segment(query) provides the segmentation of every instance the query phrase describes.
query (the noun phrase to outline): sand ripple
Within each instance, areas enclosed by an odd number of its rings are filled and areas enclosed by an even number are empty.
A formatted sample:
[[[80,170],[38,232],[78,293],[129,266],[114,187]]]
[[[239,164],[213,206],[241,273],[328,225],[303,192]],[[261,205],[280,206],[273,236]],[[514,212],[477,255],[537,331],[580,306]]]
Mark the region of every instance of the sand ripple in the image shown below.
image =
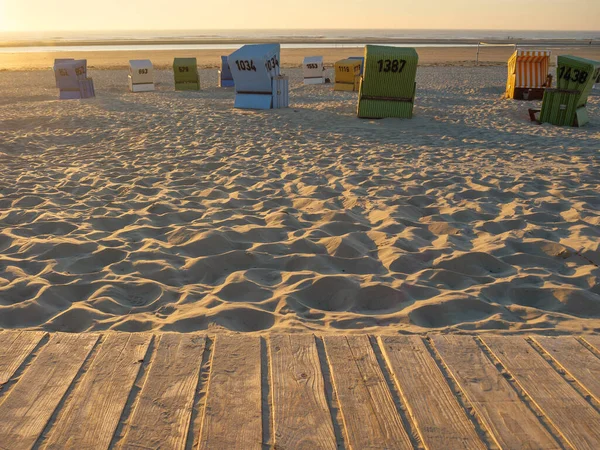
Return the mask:
[[[88,102],[58,102],[50,72],[0,72],[0,328],[24,327],[68,331],[99,330],[160,330],[187,331],[225,329],[252,332],[267,330],[372,331],[479,330],[600,332],[600,153],[600,98],[590,98],[591,124],[581,130],[532,125],[527,120],[528,103],[501,101],[505,72],[504,68],[420,68],[418,103],[414,120],[358,121],[354,116],[355,94],[331,92],[330,87],[301,86],[299,70],[291,70],[293,109],[267,112],[232,110],[232,92],[216,89],[216,71],[203,71],[203,92],[173,93],[170,72],[158,71],[158,92],[146,95],[127,94],[125,71],[93,72],[99,97]]]

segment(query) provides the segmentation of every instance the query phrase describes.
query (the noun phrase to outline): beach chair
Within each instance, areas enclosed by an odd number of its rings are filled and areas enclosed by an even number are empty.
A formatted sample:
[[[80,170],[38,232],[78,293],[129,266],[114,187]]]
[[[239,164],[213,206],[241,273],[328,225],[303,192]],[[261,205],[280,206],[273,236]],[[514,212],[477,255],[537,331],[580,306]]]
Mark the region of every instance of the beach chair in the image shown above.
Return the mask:
[[[312,57],[305,57],[303,61],[303,68],[304,84],[306,85],[325,84],[323,57],[321,56],[314,56]]]
[[[416,88],[416,75],[418,63],[418,54],[414,48],[406,48],[371,45],[366,45],[365,50],[365,63],[364,74],[361,78],[358,103],[358,118],[386,118],[390,117],[405,118],[412,118]]]
[[[359,56],[355,57],[350,57],[347,59],[354,60],[360,60],[361,63],[360,76],[362,76],[364,72],[364,64],[365,58],[362,56]]]
[[[57,71],[56,69],[56,65],[62,63],[67,62],[74,61],[74,58],[66,58],[62,59],[55,59],[54,62],[53,68],[55,75],[55,84],[57,88],[59,87],[58,80],[59,80],[59,76]]]
[[[95,92],[92,78],[87,77],[87,60],[71,60],[54,64],[55,77],[57,81],[57,86],[59,90],[59,99],[63,100],[68,99],[83,99],[95,97]]]
[[[145,92],[154,91],[153,66],[150,60],[129,60],[129,73],[128,78],[129,88],[131,92]]]
[[[552,77],[549,73],[549,68],[551,51],[542,51],[522,50],[518,49],[513,53],[508,62],[508,74],[505,97],[509,99],[530,100],[542,100],[545,88],[551,88],[552,81]]]
[[[345,59],[336,62],[334,66],[335,72],[335,76],[334,91],[358,91],[360,83],[360,69],[361,65],[360,61],[356,60]]]
[[[286,108],[289,104],[289,78],[280,74],[280,44],[256,44],[244,46],[229,56],[230,67],[235,84],[236,93],[234,107],[246,109],[259,109]]]
[[[195,91],[200,90],[200,81],[196,58],[175,58],[173,64],[175,90],[180,91]]]
[[[541,111],[530,109],[530,118],[535,121],[535,113],[540,112],[539,123],[549,123],[560,126],[582,126],[589,122],[586,104],[595,82],[600,82],[600,62],[572,56],[558,56],[557,63],[556,89],[545,89]]]
[[[232,74],[230,69],[228,60],[228,56],[221,56],[222,63],[221,66],[221,70],[218,71],[219,77],[219,87],[234,87],[235,85]]]

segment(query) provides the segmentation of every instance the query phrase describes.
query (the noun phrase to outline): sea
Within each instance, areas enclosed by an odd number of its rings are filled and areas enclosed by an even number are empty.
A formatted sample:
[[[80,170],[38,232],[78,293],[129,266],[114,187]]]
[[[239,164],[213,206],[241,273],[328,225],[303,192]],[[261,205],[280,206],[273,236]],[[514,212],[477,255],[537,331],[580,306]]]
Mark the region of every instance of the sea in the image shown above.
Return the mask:
[[[360,39],[367,40],[371,43],[391,44],[387,41],[400,39],[409,41],[398,45],[437,47],[476,46],[473,42],[461,44],[455,41],[472,40],[492,43],[496,41],[556,41],[573,40],[586,45],[600,45],[600,31],[512,30],[425,30],[413,29],[407,30],[393,29],[320,29],[252,30],[238,30],[202,30],[118,31],[20,32],[0,32],[0,53],[29,52],[92,51],[169,50],[189,49],[193,50],[216,49],[230,49],[259,40],[291,40],[295,42],[282,44],[282,48],[360,47],[365,45]],[[52,41],[60,45],[42,46],[35,45],[43,41]],[[228,43],[211,43],[211,41],[236,40],[236,44]],[[322,39],[330,41],[340,40],[344,43],[314,42]],[[93,41],[95,45],[78,45],[77,43]],[[159,42],[178,40],[176,44]],[[438,42],[423,43],[424,40],[434,40]],[[122,41],[117,45],[109,41]],[[311,43],[303,43],[304,39]]]

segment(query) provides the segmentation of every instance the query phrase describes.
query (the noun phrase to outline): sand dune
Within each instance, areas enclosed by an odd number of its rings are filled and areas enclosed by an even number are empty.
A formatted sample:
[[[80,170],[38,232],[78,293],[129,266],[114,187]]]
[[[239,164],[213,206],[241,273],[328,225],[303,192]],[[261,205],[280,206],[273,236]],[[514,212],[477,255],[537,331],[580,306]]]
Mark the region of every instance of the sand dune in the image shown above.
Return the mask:
[[[588,107],[592,122],[582,130],[530,124],[526,108],[540,104],[501,100],[505,77],[504,67],[426,67],[419,69],[417,103],[414,120],[364,121],[355,118],[356,94],[332,92],[331,86],[302,86],[300,70],[290,68],[292,109],[262,112],[233,110],[233,91],[216,88],[216,70],[202,70],[202,92],[173,92],[172,72],[158,70],[156,93],[131,94],[126,91],[126,71],[92,71],[99,97],[89,101],[58,101],[51,72],[0,72],[0,314],[0,327],[72,331],[113,329],[187,331],[225,329],[245,332],[315,330],[325,333],[340,330],[421,332],[425,331],[600,332],[600,159],[600,96],[592,96]]]

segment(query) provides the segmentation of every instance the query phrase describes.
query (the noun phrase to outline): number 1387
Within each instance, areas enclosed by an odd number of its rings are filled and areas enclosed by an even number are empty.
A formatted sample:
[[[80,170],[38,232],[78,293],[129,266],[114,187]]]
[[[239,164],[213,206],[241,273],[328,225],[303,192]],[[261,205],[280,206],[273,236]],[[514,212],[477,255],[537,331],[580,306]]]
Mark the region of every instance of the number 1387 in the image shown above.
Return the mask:
[[[379,72],[384,72],[401,73],[406,65],[407,60],[398,60],[394,59],[394,60],[389,59],[383,60],[384,59],[377,61]]]

